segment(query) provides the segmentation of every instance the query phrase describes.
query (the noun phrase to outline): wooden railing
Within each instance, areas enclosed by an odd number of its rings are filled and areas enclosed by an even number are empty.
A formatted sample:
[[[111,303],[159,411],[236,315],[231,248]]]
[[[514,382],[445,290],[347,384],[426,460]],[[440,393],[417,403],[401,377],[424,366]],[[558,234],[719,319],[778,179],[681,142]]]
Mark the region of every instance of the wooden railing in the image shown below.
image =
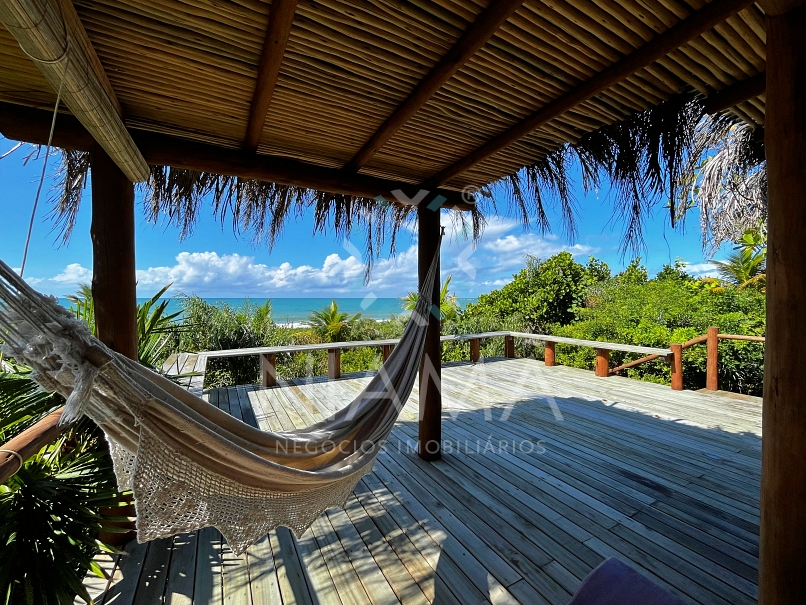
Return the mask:
[[[470,341],[470,361],[477,362],[480,358],[481,341],[489,338],[504,337],[505,358],[515,358],[515,340],[519,338],[543,342],[545,347],[545,366],[555,366],[555,348],[557,343],[594,348],[596,352],[596,376],[605,377],[609,375],[609,359],[612,349],[634,353],[647,353],[651,356],[668,358],[673,352],[669,349],[665,349],[562,337],[558,336],[507,331],[498,331],[472,334],[441,336],[441,342]],[[198,354],[208,359],[254,355],[261,356],[261,382],[264,387],[277,385],[276,358],[278,354],[284,354],[328,350],[328,379],[337,379],[341,376],[340,362],[341,350],[362,347],[381,347],[384,362],[400,339],[387,339],[385,340],[337,342],[305,345],[295,345],[214,351]]]
[[[706,334],[698,336],[683,343],[670,345],[671,355],[666,361],[672,365],[671,386],[672,390],[683,390],[682,351],[688,348],[705,342],[707,346],[706,379],[706,390],[718,390],[718,343],[719,339],[734,340],[765,343],[765,337],[761,336],[724,334],[720,334],[717,327],[709,327]],[[659,355],[649,355],[612,369],[608,372],[613,374],[659,358]]]
[[[674,390],[682,390],[682,350],[706,341],[708,349],[706,388],[717,391],[718,339],[725,339],[764,342],[765,337],[719,334],[717,328],[711,327],[706,334],[680,344],[673,344],[667,349],[562,337],[558,336],[507,331],[488,332],[473,334],[441,336],[441,342],[453,342],[470,341],[470,361],[475,362],[480,361],[481,343],[484,339],[500,337],[504,338],[504,351],[507,358],[516,358],[515,339],[522,339],[543,342],[545,365],[550,367],[556,364],[555,348],[557,343],[594,348],[596,352],[595,376],[604,377],[658,358],[672,365],[671,383]],[[341,373],[340,364],[341,350],[362,347],[380,347],[384,362],[400,339],[387,339],[370,341],[359,341],[223,350],[199,353],[196,367],[206,367],[206,359],[259,355],[261,359],[261,381],[263,386],[273,386],[277,385],[276,356],[283,353],[295,353],[328,350],[328,379],[338,379]],[[47,444],[55,440],[65,427],[58,423],[62,410],[57,410],[4,445],[0,446],[0,485],[16,473],[25,461]],[[647,355],[615,368],[609,369],[610,352],[614,350]]]

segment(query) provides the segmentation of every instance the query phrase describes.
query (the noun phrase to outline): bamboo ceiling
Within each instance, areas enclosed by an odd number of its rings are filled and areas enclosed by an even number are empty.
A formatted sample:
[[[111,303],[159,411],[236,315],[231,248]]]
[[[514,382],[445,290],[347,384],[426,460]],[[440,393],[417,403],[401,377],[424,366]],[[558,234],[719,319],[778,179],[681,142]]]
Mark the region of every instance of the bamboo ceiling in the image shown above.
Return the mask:
[[[708,4],[705,0],[526,0],[437,92],[396,131],[363,166],[360,173],[414,183],[426,181],[560,96]],[[490,0],[298,0],[257,153],[282,156],[336,169],[346,166],[490,4]],[[270,14],[270,3],[259,0],[74,0],[75,7],[117,98],[128,126],[235,149],[243,148]],[[482,186],[536,162],[564,141],[576,141],[581,135],[663,101],[675,93],[692,88],[706,95],[755,76],[765,70],[764,16],[758,5],[751,5],[710,30],[485,159],[447,182],[448,189]],[[51,109],[56,94],[7,30],[0,26],[0,100]],[[740,103],[731,110],[748,122],[764,123],[764,95]]]

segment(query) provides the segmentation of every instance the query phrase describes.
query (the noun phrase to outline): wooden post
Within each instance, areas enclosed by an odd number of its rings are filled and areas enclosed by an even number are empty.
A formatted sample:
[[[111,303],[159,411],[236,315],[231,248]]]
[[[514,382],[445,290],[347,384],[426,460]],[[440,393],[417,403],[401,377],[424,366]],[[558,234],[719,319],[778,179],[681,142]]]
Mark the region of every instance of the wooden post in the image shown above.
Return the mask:
[[[544,342],[544,365],[550,367],[555,366],[556,362],[556,343],[552,342]]]
[[[134,360],[138,360],[135,255],[134,185],[99,145],[93,145],[91,152],[92,212],[91,235],[93,246],[93,271],[92,286],[96,326],[98,338],[112,349]]]
[[[340,378],[340,360],[341,348],[330,348],[328,351],[328,380],[334,380]]]
[[[470,341],[470,361],[474,363],[478,362],[480,358],[480,339],[476,338],[472,338]]]
[[[715,391],[718,390],[718,327],[709,327],[707,331],[707,357],[706,380],[706,389]]]
[[[276,353],[266,353],[261,355],[261,382],[263,387],[271,387],[276,386],[277,382],[276,365]]]
[[[596,354],[595,375],[598,377],[609,377],[609,365],[610,351],[606,349],[596,349]]]
[[[515,345],[515,340],[513,336],[507,335],[505,338],[505,358],[516,358]]]
[[[806,228],[806,69],[806,5],[794,0],[774,0],[761,3],[767,14],[767,82],[765,140],[768,180],[768,226],[766,347],[765,351],[761,493],[759,605],[787,605],[806,602],[806,420],[806,373],[802,369],[803,344],[806,333],[806,257],[803,253],[802,243]],[[800,4],[795,10],[784,10]]]
[[[674,390],[683,390],[682,356],[682,344],[671,344],[670,348],[672,352],[671,375],[671,388]]]
[[[418,454],[422,459],[431,461],[441,459],[441,413],[442,409],[441,386],[441,361],[440,318],[438,312],[429,314],[429,325],[426,336],[423,357],[420,365],[419,378],[419,421]],[[440,224],[440,209],[432,210],[421,204],[418,208],[418,286],[422,288],[430,265],[439,248]],[[439,308],[439,282],[433,289],[432,304],[437,311]],[[439,260],[436,273],[439,277]]]
[[[382,358],[383,362],[386,362],[389,357],[394,349],[394,345],[390,344],[386,345],[382,345]]]

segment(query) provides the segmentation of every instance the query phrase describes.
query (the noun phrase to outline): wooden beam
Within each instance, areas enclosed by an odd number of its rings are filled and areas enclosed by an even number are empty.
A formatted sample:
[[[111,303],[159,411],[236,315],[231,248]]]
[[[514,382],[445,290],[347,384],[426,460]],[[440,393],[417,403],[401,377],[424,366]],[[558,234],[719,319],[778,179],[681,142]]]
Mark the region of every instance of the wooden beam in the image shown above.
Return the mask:
[[[784,15],[767,17],[767,90],[765,136],[768,182],[768,242],[766,343],[764,364],[762,465],[761,486],[759,605],[787,605],[806,602],[806,446],[806,376],[801,363],[804,335],[806,331],[806,258],[801,245],[806,228],[806,55],[806,5]]]
[[[258,148],[273,94],[275,89],[293,21],[298,0],[273,0],[271,4],[266,36],[262,50],[254,93],[250,109],[250,114],[244,144],[245,149],[253,152]]]
[[[59,424],[64,408],[59,408],[0,447],[4,452],[0,452],[0,485],[3,484],[21,468],[21,460],[26,461],[38,451],[55,440],[68,426]],[[17,455],[7,453],[16,451]]]
[[[753,4],[753,0],[713,0],[702,8],[610,66],[530,115],[525,119],[475,150],[457,162],[441,171],[426,182],[425,187],[441,185],[522,138],[529,133],[596,95],[639,70],[648,66],[743,9]]]
[[[92,214],[91,233],[93,248],[93,269],[92,286],[96,329],[98,338],[112,349],[134,360],[138,360],[138,346],[135,259],[135,231],[134,186],[103,149],[97,143],[91,151]]]
[[[345,167],[346,171],[357,171],[368,163],[375,153],[471,58],[477,53],[516,10],[522,5],[524,0],[495,0],[477,17],[447,54],[434,66],[424,79],[420,81],[409,96],[379,128]]]
[[[473,206],[461,192],[439,189],[429,190],[423,199],[417,197],[421,190],[418,185],[357,174],[347,174],[343,170],[312,165],[301,161],[234,150],[157,134],[133,130],[132,136],[149,164],[209,172],[296,186],[328,192],[372,198],[380,196],[390,204],[401,205],[413,205],[414,200],[451,209],[470,210]],[[0,132],[8,138],[39,144],[47,141],[51,118],[50,112],[0,102]],[[73,116],[63,114],[58,117],[53,141],[56,147],[89,151],[93,142],[92,137]]]
[[[59,2],[60,11],[48,0],[0,0],[0,20],[19,43],[24,52],[33,60],[55,91],[61,91],[61,99],[132,182],[146,181],[150,173],[148,165],[129,134],[120,116],[117,101],[109,92],[111,88],[95,53],[91,51],[92,46],[71,2]]]
[[[728,87],[718,92],[713,93],[706,98],[704,105],[706,113],[711,114],[721,112],[737,105],[747,100],[764,94],[766,89],[766,71]]]
[[[760,5],[768,16],[778,16],[783,15],[803,5],[806,0],[758,0],[759,5]]]
[[[441,394],[441,345],[440,336],[441,324],[438,311],[428,313],[429,324],[425,339],[424,350],[419,373],[419,417],[418,454],[420,458],[431,461],[440,459],[442,439],[441,424],[442,401]],[[434,255],[439,253],[440,229],[440,212],[421,204],[417,209],[418,215],[418,286],[421,291]],[[433,288],[432,309],[440,310],[440,294],[439,279],[440,269],[438,260],[437,271],[437,282]]]

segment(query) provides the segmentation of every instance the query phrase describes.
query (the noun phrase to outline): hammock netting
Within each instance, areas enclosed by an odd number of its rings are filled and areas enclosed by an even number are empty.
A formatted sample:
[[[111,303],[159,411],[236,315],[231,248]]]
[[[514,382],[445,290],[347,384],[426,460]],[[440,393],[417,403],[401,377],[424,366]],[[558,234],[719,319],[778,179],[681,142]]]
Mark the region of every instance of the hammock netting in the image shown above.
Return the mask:
[[[62,422],[71,422],[85,414],[105,431],[120,490],[132,490],[137,514],[137,535],[140,542],[212,526],[220,530],[234,552],[239,553],[277,526],[287,526],[300,536],[326,508],[343,506],[360,478],[369,473],[413,387],[423,352],[436,274],[436,257],[431,265],[414,311],[397,347],[360,395],[331,417],[306,428],[274,433],[253,428],[183,389],[171,381],[108,349],[55,300],[33,290],[0,260],[0,336],[5,354],[33,368],[32,377],[44,390],[58,392],[67,398]]]

